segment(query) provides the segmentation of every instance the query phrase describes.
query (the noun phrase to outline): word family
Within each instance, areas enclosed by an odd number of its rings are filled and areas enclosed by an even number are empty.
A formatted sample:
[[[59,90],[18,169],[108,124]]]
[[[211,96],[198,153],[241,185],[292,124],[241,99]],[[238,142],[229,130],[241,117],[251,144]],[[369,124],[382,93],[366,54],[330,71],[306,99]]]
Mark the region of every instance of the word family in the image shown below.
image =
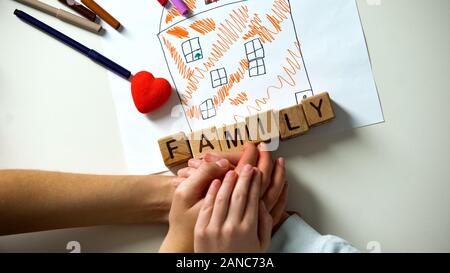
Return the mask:
[[[218,128],[214,127],[187,134],[182,132],[168,136],[159,140],[159,145],[162,156],[166,166],[172,167],[186,163],[189,159],[194,158],[201,159],[207,152],[233,152],[242,150],[246,142],[250,141],[256,144],[263,142],[270,142],[281,139],[282,141],[302,135],[308,132],[311,127],[317,126],[327,122],[335,118],[335,114],[332,107],[332,102],[328,93],[323,93],[304,99],[300,104],[277,111],[271,110],[246,118],[243,122],[230,125],[226,125]]]

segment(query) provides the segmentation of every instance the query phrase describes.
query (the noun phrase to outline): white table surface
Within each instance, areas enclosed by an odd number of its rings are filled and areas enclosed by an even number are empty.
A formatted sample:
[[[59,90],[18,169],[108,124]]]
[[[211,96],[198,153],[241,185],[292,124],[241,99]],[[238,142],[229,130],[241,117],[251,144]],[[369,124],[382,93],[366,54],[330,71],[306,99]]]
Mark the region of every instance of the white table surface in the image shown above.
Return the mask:
[[[289,207],[301,212],[306,221],[322,233],[340,235],[365,252],[368,244],[379,244],[382,251],[450,251],[450,145],[450,121],[450,35],[450,0],[357,0],[385,115],[386,123],[313,139],[307,136],[284,143],[277,154],[288,159],[290,190]],[[95,49],[101,50],[100,37],[68,25],[9,0],[2,0],[0,7],[0,168],[27,168],[101,174],[122,174],[126,170],[114,107],[105,70],[23,23],[12,14],[17,7],[36,15]],[[65,247],[69,241],[79,241],[83,252],[141,252],[156,251],[164,236],[165,226],[135,226],[131,227],[101,227],[64,230],[0,237],[0,252],[68,252]]]

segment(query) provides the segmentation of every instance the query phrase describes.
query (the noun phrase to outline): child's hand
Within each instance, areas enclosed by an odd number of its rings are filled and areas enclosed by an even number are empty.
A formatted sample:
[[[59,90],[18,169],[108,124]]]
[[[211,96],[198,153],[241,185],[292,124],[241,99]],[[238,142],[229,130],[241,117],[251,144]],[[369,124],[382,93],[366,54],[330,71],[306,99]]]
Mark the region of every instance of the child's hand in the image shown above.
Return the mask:
[[[222,178],[231,167],[230,163],[225,159],[216,162],[204,163],[188,178],[178,186],[174,193],[172,205],[169,216],[169,231],[160,249],[161,252],[193,252],[194,238],[194,227],[206,192],[212,181],[218,178]]]
[[[194,246],[195,252],[262,252],[267,250],[270,244],[272,227],[272,219],[263,202],[260,202],[261,181],[262,175],[258,170],[254,170],[251,165],[246,165],[242,169],[238,177],[235,171],[229,171],[221,184],[219,180],[215,180],[211,185],[206,196],[195,227],[195,233]]]
[[[286,217],[285,209],[287,201],[287,187],[285,169],[285,160],[280,158],[275,161],[273,161],[269,152],[260,145],[258,148],[253,144],[249,142],[245,147],[244,152],[230,153],[221,153],[207,154],[203,160],[207,162],[214,162],[221,159],[226,158],[232,165],[236,165],[235,171],[239,174],[240,170],[246,165],[249,164],[257,167],[262,176],[261,197],[267,209],[270,213],[273,219],[274,226],[279,226]],[[188,167],[180,170],[178,173],[178,177],[174,179],[175,184],[180,183],[196,171],[196,170],[203,162],[202,160],[191,159],[188,164]]]

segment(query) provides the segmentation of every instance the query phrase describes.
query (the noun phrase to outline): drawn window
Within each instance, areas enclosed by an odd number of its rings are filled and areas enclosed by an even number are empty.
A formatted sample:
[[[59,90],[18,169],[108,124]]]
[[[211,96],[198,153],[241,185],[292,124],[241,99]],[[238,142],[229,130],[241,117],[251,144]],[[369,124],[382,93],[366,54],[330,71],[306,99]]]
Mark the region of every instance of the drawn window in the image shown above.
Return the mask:
[[[200,110],[203,120],[206,120],[212,118],[216,116],[216,110],[214,106],[213,101],[212,99],[209,99],[200,104]]]
[[[260,39],[255,39],[246,43],[245,44],[246,55],[249,62],[249,76],[252,77],[260,76],[266,74],[266,70],[264,58],[265,58],[265,51]]]
[[[187,41],[182,44],[182,50],[187,63],[189,63],[197,61],[203,58],[203,55],[200,43],[198,36],[197,38],[194,38]]]
[[[212,87],[214,88],[228,84],[228,80],[227,75],[225,68],[219,68],[221,69],[214,70],[210,72],[211,76]]]
[[[265,53],[264,48],[259,38],[246,43],[245,46],[245,47],[247,58],[250,62],[251,61],[262,58],[265,58]]]
[[[303,100],[314,95],[312,90],[307,90],[298,92],[295,93],[297,104],[301,104],[302,100]]]
[[[266,74],[266,69],[264,59],[260,58],[262,59],[258,59],[250,61],[249,66],[249,73],[250,77],[254,77],[259,76]]]

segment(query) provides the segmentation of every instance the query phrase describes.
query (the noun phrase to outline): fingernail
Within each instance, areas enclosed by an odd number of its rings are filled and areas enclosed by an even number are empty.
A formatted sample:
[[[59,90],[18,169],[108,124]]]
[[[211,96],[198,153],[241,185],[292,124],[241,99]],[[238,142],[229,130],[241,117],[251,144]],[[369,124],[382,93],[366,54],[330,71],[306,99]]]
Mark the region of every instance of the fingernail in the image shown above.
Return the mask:
[[[244,166],[243,171],[247,173],[251,172],[253,170],[253,166],[249,164],[248,164]]]
[[[280,166],[284,168],[285,166],[285,159],[281,157],[281,158],[278,159],[278,162]]]
[[[228,173],[227,171],[226,178],[227,178],[231,179],[232,177],[233,179],[236,173],[234,172],[236,171],[229,171]]]
[[[224,168],[228,167],[229,165],[229,164],[228,160],[224,159],[222,159],[216,162],[216,163],[219,167]]]
[[[216,156],[209,153],[208,153],[204,156],[204,160],[207,162],[210,162],[217,161],[219,158]]]
[[[190,159],[188,162],[188,166],[195,168],[199,167],[199,166],[201,163],[201,161],[197,159]]]
[[[258,146],[258,147],[261,151],[265,146],[265,143],[263,142],[261,142]]]
[[[265,152],[269,151],[268,146],[265,142],[261,142],[259,145],[259,151],[264,152]]]
[[[215,188],[220,188],[221,184],[221,181],[217,179],[215,179],[215,181],[214,179],[210,185],[210,187],[208,193],[209,195],[211,191],[215,191],[217,189]]]

